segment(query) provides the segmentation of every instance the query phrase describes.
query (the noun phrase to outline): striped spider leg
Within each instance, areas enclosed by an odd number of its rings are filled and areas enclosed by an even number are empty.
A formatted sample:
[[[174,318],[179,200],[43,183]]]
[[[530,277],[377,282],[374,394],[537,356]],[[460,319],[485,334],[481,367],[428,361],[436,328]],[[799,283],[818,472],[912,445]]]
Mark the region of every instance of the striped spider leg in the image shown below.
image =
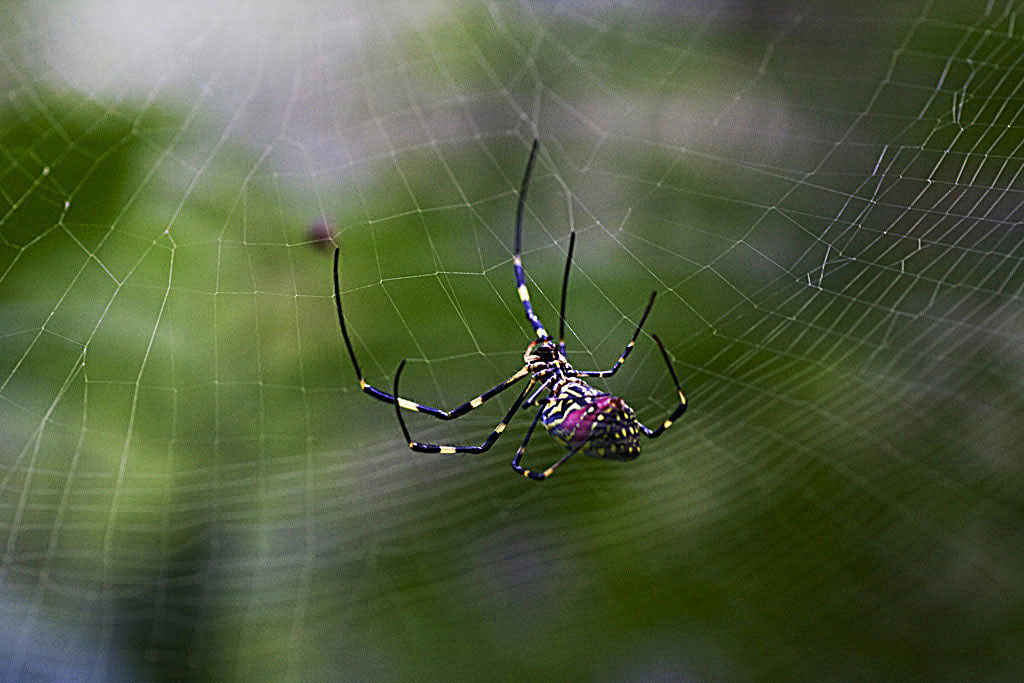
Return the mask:
[[[503,382],[449,411],[423,404],[401,397],[396,398],[397,394],[390,394],[366,382],[349,336],[343,313],[341,300],[339,270],[340,248],[336,248],[334,256],[334,294],[340,329],[353,367],[362,391],[374,398],[386,403],[395,404],[401,408],[427,414],[443,420],[455,419],[468,413],[530,374],[525,366]]]
[[[466,453],[476,454],[485,452],[490,449],[506,428],[508,424],[519,408],[533,384],[532,379],[520,394],[510,409],[481,445],[469,446],[438,445],[418,442],[413,440],[403,417],[399,405],[395,402],[395,411],[402,430],[410,449],[418,452],[447,454]],[[394,395],[399,395],[398,386],[401,373],[407,360],[403,359],[400,363],[395,374],[393,388]]]
[[[576,376],[587,377],[596,377],[605,378],[614,376],[630,354],[635,344],[643,326],[653,306],[657,293],[652,291],[650,298],[639,323],[632,337],[619,358],[609,370],[582,370],[576,371]]]
[[[543,480],[552,475],[557,468],[582,449],[583,444],[576,446],[571,449],[556,462],[542,472],[536,472],[524,468],[520,463],[530,439],[536,427],[542,416],[543,410],[538,410],[528,429],[523,441],[516,453],[512,461],[511,465],[514,471],[536,481]]]
[[[639,425],[644,434],[650,438],[655,438],[659,436],[675,422],[685,411],[687,407],[687,400],[681,387],[677,376],[666,349],[659,337],[655,334],[651,335],[659,347],[665,361],[679,398],[679,403],[666,419],[656,428],[652,430],[641,423]]]

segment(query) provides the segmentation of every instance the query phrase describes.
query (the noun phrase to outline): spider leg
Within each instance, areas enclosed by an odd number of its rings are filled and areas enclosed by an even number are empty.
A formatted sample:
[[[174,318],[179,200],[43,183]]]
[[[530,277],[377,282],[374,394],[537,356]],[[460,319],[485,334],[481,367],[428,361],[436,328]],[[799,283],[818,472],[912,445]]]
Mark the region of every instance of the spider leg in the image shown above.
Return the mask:
[[[588,370],[576,371],[576,376],[587,377],[612,377],[618,370],[632,351],[641,330],[650,312],[656,297],[657,292],[652,292],[649,302],[635,331],[631,339],[627,344],[621,356],[609,370]]]
[[[681,388],[675,371],[670,360],[667,352],[663,344],[657,335],[652,335],[659,347],[667,365],[671,376],[678,394],[680,403],[663,423],[653,430],[647,427],[641,423],[639,426],[646,436],[653,438],[660,436],[663,432],[673,424],[673,422],[683,414],[687,407],[687,401]]]
[[[522,224],[528,186],[537,152],[539,140],[535,138],[532,147],[519,193],[517,208],[515,232],[515,250],[513,262],[517,290],[525,311],[528,320],[535,331],[539,339],[548,339],[548,334],[533,310],[526,284],[524,271],[522,266],[521,249]]]
[[[555,377],[549,377],[543,381],[533,394],[530,395],[523,404],[522,406],[523,410],[536,404],[541,393],[549,388],[555,379]]]
[[[411,449],[418,452],[447,454],[464,453],[482,453],[489,450],[503,432],[523,401],[533,384],[532,379],[518,397],[511,408],[481,445],[471,446],[440,445],[417,442],[413,440],[402,415],[399,404],[395,402],[395,411],[403,433]],[[398,395],[398,388],[399,378],[406,362],[404,358],[396,370],[393,389],[395,395]]]
[[[566,263],[563,275],[563,279],[561,297],[559,323],[559,333],[558,350],[563,358],[565,355],[565,318],[567,287],[571,266],[576,235],[575,230],[573,230],[570,235]]]
[[[334,259],[334,284],[335,300],[341,333],[362,391],[372,397],[387,403],[398,405],[402,408],[431,415],[440,419],[447,420],[458,418],[474,409],[528,375],[526,366],[501,383],[472,399],[458,406],[450,411],[426,405],[400,397],[396,400],[395,396],[373,386],[365,381],[355,354],[349,335],[342,310],[339,276],[339,268],[340,248],[336,248]]]
[[[548,468],[542,472],[537,472],[526,469],[519,464],[524,454],[529,441],[543,411],[538,410],[527,432],[523,441],[511,463],[512,468],[517,472],[530,479],[537,481],[541,481],[552,475],[556,469],[581,449],[585,442],[569,451],[556,462]]]

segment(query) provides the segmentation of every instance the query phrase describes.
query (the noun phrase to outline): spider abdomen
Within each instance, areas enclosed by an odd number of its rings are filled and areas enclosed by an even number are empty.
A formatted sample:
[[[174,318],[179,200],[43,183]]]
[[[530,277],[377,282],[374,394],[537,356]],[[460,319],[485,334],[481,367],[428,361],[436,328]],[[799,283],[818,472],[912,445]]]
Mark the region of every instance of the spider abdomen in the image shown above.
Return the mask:
[[[576,385],[552,397],[544,408],[540,418],[546,430],[557,440],[570,449],[578,448],[580,453],[594,457],[621,460],[632,460],[640,455],[639,439],[641,431],[633,410],[620,398]]]

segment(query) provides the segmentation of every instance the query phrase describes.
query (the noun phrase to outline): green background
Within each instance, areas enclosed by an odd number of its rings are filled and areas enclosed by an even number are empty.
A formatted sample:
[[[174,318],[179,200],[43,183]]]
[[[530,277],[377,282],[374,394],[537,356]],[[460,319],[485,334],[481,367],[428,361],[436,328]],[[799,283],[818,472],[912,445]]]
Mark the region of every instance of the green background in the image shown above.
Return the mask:
[[[565,679],[570,680],[1008,680],[1022,676],[1024,572],[1024,419],[1024,182],[1024,44],[1013,8],[976,3],[647,3],[253,4],[143,8],[119,2],[12,4],[0,27],[0,349],[0,670],[6,679],[151,680]],[[569,227],[579,232],[569,306],[570,360],[580,368],[608,367],[622,350],[652,288],[661,294],[646,327],[666,341],[691,404],[686,416],[631,464],[575,458],[543,485],[525,481],[507,466],[529,421],[523,415],[486,456],[442,457],[408,452],[389,407],[360,394],[333,316],[330,248],[312,238],[309,226],[323,220],[337,227],[345,308],[368,381],[387,388],[402,357],[404,394],[450,408],[517,371],[530,336],[514,288],[510,262],[516,192],[534,134],[543,140],[527,211],[524,257],[536,309],[552,331]],[[625,397],[649,425],[672,409],[675,394],[653,341],[645,334],[617,377],[597,384]],[[418,439],[478,443],[511,403],[512,392],[453,424],[409,417]],[[541,468],[563,453],[543,432],[535,436],[526,463]]]

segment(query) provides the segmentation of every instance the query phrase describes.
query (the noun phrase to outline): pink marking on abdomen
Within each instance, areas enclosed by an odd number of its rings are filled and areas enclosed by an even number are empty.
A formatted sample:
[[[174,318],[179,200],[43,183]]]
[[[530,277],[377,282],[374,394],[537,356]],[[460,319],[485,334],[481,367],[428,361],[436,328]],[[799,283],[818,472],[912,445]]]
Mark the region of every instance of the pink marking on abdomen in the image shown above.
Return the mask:
[[[562,426],[568,435],[568,440],[575,442],[582,442],[589,438],[594,423],[598,415],[607,412],[607,408],[615,399],[611,396],[602,396],[594,399],[590,406],[568,411],[562,422]],[[596,408],[588,413],[588,407]]]

